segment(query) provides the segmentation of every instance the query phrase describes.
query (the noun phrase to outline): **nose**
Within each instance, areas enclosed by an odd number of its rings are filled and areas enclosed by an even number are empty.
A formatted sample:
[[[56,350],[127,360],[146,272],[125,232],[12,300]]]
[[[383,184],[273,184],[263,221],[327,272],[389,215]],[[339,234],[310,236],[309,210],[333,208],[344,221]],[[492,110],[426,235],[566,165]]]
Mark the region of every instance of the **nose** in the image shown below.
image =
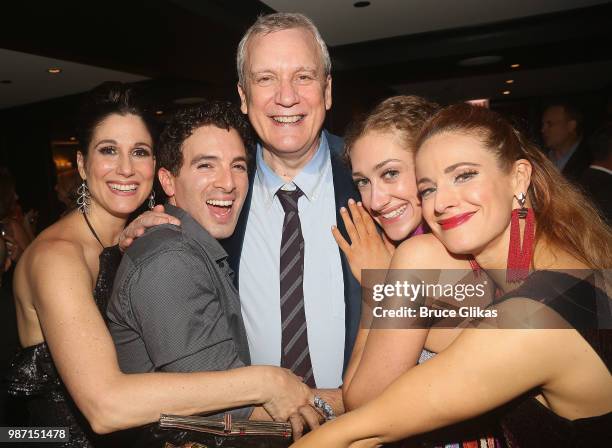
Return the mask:
[[[297,88],[294,84],[291,79],[281,79],[276,96],[276,103],[285,107],[291,107],[299,102],[299,96],[297,90]]]
[[[230,167],[227,167],[220,170],[215,178],[214,187],[219,189],[225,192],[232,192],[235,188],[235,184],[233,175],[232,171]]]
[[[391,197],[386,189],[382,186],[376,183],[372,183],[370,191],[370,207],[373,211],[378,212],[382,211],[389,203]]]
[[[435,193],[434,202],[434,209],[437,214],[441,214],[445,212],[450,208],[457,206],[457,197],[452,188],[447,188],[443,186],[438,186]]]
[[[132,159],[129,154],[120,154],[119,159],[119,163],[117,169],[117,173],[125,177],[130,177],[135,173]]]

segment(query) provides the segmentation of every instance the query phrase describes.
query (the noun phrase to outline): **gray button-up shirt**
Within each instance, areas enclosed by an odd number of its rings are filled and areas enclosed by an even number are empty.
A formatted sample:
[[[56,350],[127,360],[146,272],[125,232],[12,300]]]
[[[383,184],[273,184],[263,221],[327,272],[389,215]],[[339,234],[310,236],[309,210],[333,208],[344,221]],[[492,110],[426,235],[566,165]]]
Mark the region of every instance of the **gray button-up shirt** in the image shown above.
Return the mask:
[[[120,366],[125,373],[137,373],[157,371],[179,372],[220,371],[250,365],[250,357],[238,294],[232,282],[233,273],[227,262],[227,254],[218,242],[184,210],[166,204],[166,212],[180,219],[182,226],[162,225],[150,229],[133,243],[124,256],[116,276],[112,296],[107,309],[110,330],[116,347]],[[231,412],[238,417],[248,417],[252,409],[246,408]]]

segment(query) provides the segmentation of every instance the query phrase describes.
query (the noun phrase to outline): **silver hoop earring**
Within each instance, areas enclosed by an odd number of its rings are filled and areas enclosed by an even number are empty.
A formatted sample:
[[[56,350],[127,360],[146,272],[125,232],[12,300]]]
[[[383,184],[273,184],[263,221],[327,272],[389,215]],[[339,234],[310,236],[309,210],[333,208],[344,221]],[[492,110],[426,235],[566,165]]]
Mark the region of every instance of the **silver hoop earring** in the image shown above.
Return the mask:
[[[85,180],[83,180],[82,183],[77,190],[78,197],[77,200],[77,204],[78,208],[81,213],[86,214],[89,212],[89,208],[91,203],[91,196],[87,184]]]
[[[152,190],[149,198],[148,205],[149,209],[152,210],[155,206],[155,192],[156,191]]]

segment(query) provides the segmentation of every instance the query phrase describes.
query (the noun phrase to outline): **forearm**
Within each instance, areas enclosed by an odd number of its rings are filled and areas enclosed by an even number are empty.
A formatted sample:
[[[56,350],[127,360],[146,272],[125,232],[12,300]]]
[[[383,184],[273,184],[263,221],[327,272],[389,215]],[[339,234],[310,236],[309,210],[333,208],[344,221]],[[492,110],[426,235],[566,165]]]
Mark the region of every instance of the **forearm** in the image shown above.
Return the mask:
[[[345,397],[350,387],[353,379],[361,361],[366,341],[370,330],[362,328],[358,332],[349,363],[346,370],[343,380],[342,390]]]
[[[87,417],[95,431],[104,433],[141,425],[157,421],[161,413],[184,415],[212,412],[230,408],[242,407],[253,404],[262,404],[266,399],[264,386],[268,383],[266,367],[252,366],[223,372],[125,374],[117,375],[88,400],[80,400],[75,396],[77,403]]]

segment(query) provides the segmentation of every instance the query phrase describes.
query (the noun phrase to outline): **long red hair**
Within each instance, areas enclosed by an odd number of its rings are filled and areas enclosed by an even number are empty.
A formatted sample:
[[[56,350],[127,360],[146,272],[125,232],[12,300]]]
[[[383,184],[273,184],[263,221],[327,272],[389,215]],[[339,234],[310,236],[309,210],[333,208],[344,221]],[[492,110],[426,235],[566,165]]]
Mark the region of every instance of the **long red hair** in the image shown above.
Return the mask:
[[[442,109],[431,118],[423,127],[416,141],[417,151],[425,141],[435,135],[447,132],[460,132],[478,136],[489,150],[494,153],[502,169],[508,171],[518,159],[527,159],[532,165],[531,182],[528,191],[529,198],[535,213],[537,226],[536,235],[536,244],[543,238],[554,247],[561,248],[594,270],[612,268],[612,230],[607,226],[597,210],[579,188],[563,177],[538,147],[530,142],[501,115],[488,109],[467,104],[456,104]]]

